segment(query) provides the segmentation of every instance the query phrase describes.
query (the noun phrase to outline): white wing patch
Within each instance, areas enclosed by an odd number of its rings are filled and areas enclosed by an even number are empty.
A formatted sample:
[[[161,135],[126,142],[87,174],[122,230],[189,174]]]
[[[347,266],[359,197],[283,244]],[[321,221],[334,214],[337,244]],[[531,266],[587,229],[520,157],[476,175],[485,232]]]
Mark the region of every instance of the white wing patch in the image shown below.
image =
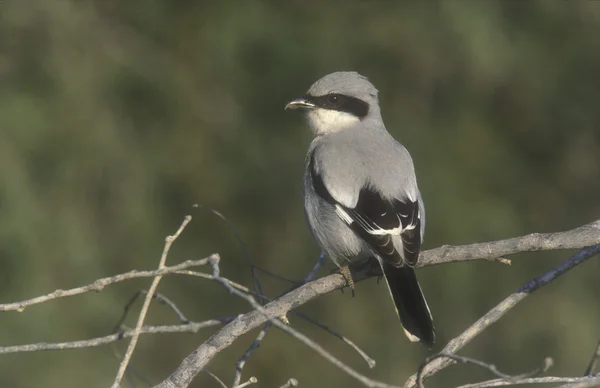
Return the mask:
[[[398,235],[402,234],[405,230],[413,230],[416,226],[413,222],[405,228],[402,227],[402,223],[400,219],[401,214],[397,215],[400,226],[392,229],[385,229],[381,227],[371,220],[366,220],[363,216],[358,213],[354,212],[354,216],[357,220],[360,226],[371,235],[377,235],[381,236],[390,235]],[[340,204],[336,204],[335,209],[338,216],[346,223],[350,226],[355,220],[348,213]],[[372,227],[375,226],[376,228]]]
[[[353,223],[353,220],[348,213],[338,204],[335,205],[336,212],[341,219],[349,225]]]

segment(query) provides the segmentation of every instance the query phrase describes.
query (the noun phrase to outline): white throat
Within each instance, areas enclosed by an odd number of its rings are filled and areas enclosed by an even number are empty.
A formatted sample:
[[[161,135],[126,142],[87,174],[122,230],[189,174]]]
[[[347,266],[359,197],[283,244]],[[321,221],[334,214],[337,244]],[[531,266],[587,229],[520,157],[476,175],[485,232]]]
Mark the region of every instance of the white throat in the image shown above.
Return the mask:
[[[314,134],[319,135],[336,132],[352,126],[358,123],[360,119],[354,115],[346,112],[325,109],[319,108],[315,108],[307,113],[309,124]]]

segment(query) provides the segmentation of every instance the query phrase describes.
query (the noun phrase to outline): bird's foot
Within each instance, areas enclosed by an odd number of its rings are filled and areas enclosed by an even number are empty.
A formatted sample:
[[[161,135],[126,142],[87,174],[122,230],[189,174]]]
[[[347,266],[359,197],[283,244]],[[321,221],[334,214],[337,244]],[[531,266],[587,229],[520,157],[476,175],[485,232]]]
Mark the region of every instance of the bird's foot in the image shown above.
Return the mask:
[[[342,274],[346,281],[347,285],[351,290],[353,298],[355,295],[355,291],[354,282],[349,267],[346,265],[340,267],[340,273]]]

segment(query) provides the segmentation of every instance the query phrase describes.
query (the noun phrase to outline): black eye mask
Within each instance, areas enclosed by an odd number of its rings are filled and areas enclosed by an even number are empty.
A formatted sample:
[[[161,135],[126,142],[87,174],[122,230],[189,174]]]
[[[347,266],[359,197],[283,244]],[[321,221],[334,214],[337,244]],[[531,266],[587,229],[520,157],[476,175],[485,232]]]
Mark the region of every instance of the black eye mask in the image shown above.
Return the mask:
[[[361,119],[365,117],[369,111],[369,104],[361,99],[344,95],[342,94],[333,93],[321,96],[314,96],[308,95],[304,97],[308,100],[320,108],[345,112],[349,113]]]

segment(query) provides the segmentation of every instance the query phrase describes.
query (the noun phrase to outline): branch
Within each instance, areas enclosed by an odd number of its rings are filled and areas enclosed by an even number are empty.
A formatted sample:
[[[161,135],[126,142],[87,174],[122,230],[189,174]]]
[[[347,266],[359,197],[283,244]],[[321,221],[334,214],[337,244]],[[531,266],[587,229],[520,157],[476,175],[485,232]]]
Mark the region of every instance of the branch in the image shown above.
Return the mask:
[[[249,330],[247,322],[244,322],[244,317],[253,316],[251,321],[255,324],[254,328],[267,320],[273,325],[297,339],[317,352],[323,357],[366,386],[377,388],[400,388],[376,381],[362,375],[342,362],[306,336],[281,322],[279,318],[293,307],[284,308],[281,314],[273,313],[272,307],[282,300],[286,300],[292,294],[296,294],[296,291],[291,292],[272,302],[263,307],[250,295],[241,292],[230,285],[228,280],[220,277],[219,272],[219,258],[210,261],[213,268],[213,278],[223,284],[231,293],[248,301],[255,310],[245,315],[240,315],[232,322],[226,326],[227,330],[221,330],[212,336],[191,354],[187,357],[175,372],[156,387],[163,388],[187,387],[193,379],[212,359],[218,352],[228,346],[238,337]],[[334,276],[340,286],[346,283],[342,275],[336,274],[328,277]],[[307,292],[306,287],[318,282],[318,280],[298,288]],[[318,295],[318,291],[314,288],[310,294]]]
[[[583,380],[576,382],[571,382],[567,384],[563,385],[557,388],[585,388],[600,387],[600,375],[596,375],[596,377],[591,376],[587,376],[583,378],[580,378]],[[588,378],[588,380],[584,379]]]
[[[473,364],[488,370],[503,380],[513,382],[538,375],[547,371],[552,365],[554,361],[550,358],[546,358],[542,367],[529,372],[518,375],[509,375],[498,370],[496,366],[476,359],[447,353],[439,353],[426,358],[419,368],[416,379],[418,388],[423,388],[422,377],[422,371],[426,366],[436,359],[440,359],[445,358],[453,360],[457,362],[468,363]]]
[[[541,234],[535,233],[509,239],[489,242],[458,246],[450,246],[446,245],[420,253],[417,267],[421,267],[453,262],[480,260],[497,261],[506,256],[524,252],[571,249],[579,249],[593,245],[600,244],[600,219],[569,231],[562,232]]]
[[[146,295],[136,326],[124,357],[120,364],[117,374],[113,383],[112,388],[119,388],[122,379],[124,375],[136,345],[148,310],[154,294],[163,275],[156,275]],[[164,248],[160,259],[158,268],[159,270],[164,268],[168,253],[172,244],[180,235],[191,220],[191,216],[187,215],[181,225],[174,235],[167,236],[166,239]]]
[[[333,274],[303,285],[261,308],[239,316],[212,336],[195,351],[185,358],[176,370],[165,380],[157,386],[162,388],[187,387],[197,373],[204,367],[222,350],[226,348],[240,336],[264,323],[271,317],[279,317],[317,297],[345,286],[345,279],[339,274]],[[480,259],[495,260],[511,254],[528,251],[581,248],[591,244],[600,244],[600,220],[566,232],[543,234],[532,234],[517,238],[493,242],[451,247],[447,246],[423,252],[419,261],[420,267],[448,262],[465,261]],[[508,310],[531,292],[552,280],[569,269],[595,254],[589,249],[578,253],[564,264],[538,278],[532,280],[533,286],[528,290],[529,284],[517,292],[514,300],[507,301],[511,306],[501,306],[505,310],[493,311],[487,314],[497,315],[493,323]],[[465,337],[457,338],[460,344],[453,342],[446,347],[445,352],[452,353],[461,348],[479,333],[474,326],[467,330]],[[338,364],[339,360],[328,359],[367,386],[374,387],[388,385],[371,380],[342,364]],[[375,275],[372,273],[354,273],[356,281]],[[600,245],[593,248],[600,251]],[[427,369],[427,376],[431,369]]]
[[[129,338],[133,336],[134,330],[128,330],[101,337],[94,338],[86,340],[54,343],[40,343],[0,347],[0,354],[54,350],[77,349],[95,347],[113,343],[125,338]],[[196,333],[201,329],[224,324],[231,322],[235,318],[224,318],[220,319],[214,319],[201,322],[190,322],[185,324],[175,325],[167,325],[143,326],[140,331],[140,334],[187,333]]]
[[[586,384],[591,383],[596,384],[600,383],[600,375],[592,375],[594,376],[574,377],[547,377],[527,378],[514,381],[503,379],[490,380],[485,382],[472,384],[463,385],[456,388],[484,388],[506,386],[511,386],[529,384],[538,384],[561,383],[569,383],[566,387],[572,388],[574,383],[581,384]],[[582,385],[585,387],[596,386],[598,385]]]
[[[211,372],[205,369],[203,372],[210,376],[223,388],[228,388],[224,382],[217,376]]]
[[[267,322],[241,358],[237,361],[236,366],[236,371],[233,382],[232,386],[237,387],[240,383],[242,376],[242,372],[246,362],[257,348],[259,347],[262,341],[266,335],[268,331],[271,326],[270,322]]]
[[[446,246],[421,252],[418,267],[461,261],[483,260],[505,262],[509,261],[503,257],[520,252],[579,248],[600,243],[600,220],[563,233],[533,234],[506,240],[459,246]],[[344,278],[338,274],[333,274],[303,285],[265,306],[238,317],[212,336],[207,343],[213,344],[202,362],[208,363],[221,350],[227,347],[240,336],[252,329],[306,303],[314,298],[345,286]],[[190,271],[187,269],[218,260],[218,255],[213,255],[204,259],[196,260],[189,260],[179,264],[150,271],[133,271],[97,280],[87,285],[67,290],[59,289],[51,293],[19,302],[0,304],[0,311],[21,311],[30,306],[53,300],[102,290],[105,286],[131,279],[153,277],[175,273],[213,278],[209,275]],[[119,334],[82,341],[14,346],[0,348],[0,354],[27,351],[64,349],[102,345],[132,336],[134,332],[130,330]],[[194,322],[187,325],[157,326],[141,326],[140,334],[195,331]],[[377,270],[370,269],[354,274],[357,281],[378,275]],[[197,373],[194,359],[186,360],[177,370],[189,368],[188,373]],[[243,292],[263,298],[263,296],[227,280],[228,285],[238,288]],[[368,386],[390,386],[367,379],[361,381]],[[213,324],[223,323],[223,320],[212,320]],[[339,361],[322,349],[321,350],[333,358],[334,363]],[[305,336],[303,342],[311,342]],[[219,277],[218,281],[226,280]],[[254,300],[249,295],[243,295]]]
[[[460,261],[486,260],[495,261],[506,256],[522,252],[565,249],[578,249],[600,243],[600,220],[593,222],[572,230],[564,232],[541,234],[531,234],[506,240],[458,246],[445,246],[421,252],[417,266],[420,267]],[[189,260],[173,266],[167,266],[161,269],[142,271],[134,270],[121,274],[99,279],[87,285],[66,290],[58,289],[53,292],[22,301],[3,304],[0,304],[0,312],[7,311],[17,311],[21,312],[27,307],[56,299],[94,292],[102,291],[106,286],[132,279],[152,277],[175,273],[193,267],[206,265],[210,257],[202,259]]]
[[[161,269],[141,271],[133,270],[126,273],[116,275],[109,277],[99,279],[87,285],[65,290],[59,289],[47,294],[18,302],[0,304],[0,312],[7,311],[15,311],[22,312],[28,307],[53,300],[63,298],[79,295],[91,292],[98,292],[103,290],[106,286],[132,279],[153,277],[176,273],[192,267],[202,266],[207,264],[210,258],[217,254],[213,254],[214,255],[201,259],[188,260],[179,264],[172,266],[167,266]]]
[[[600,252],[600,244],[582,249],[558,266],[531,280],[522,287],[501,302],[478,320],[460,335],[449,342],[440,353],[453,354],[468,344],[471,340],[497,321],[511,309],[533,292],[552,281],[569,270],[582,263]],[[420,369],[418,373],[410,377],[404,387],[414,387],[417,383],[417,378],[425,378],[455,363],[455,361],[448,359],[437,358]]]

